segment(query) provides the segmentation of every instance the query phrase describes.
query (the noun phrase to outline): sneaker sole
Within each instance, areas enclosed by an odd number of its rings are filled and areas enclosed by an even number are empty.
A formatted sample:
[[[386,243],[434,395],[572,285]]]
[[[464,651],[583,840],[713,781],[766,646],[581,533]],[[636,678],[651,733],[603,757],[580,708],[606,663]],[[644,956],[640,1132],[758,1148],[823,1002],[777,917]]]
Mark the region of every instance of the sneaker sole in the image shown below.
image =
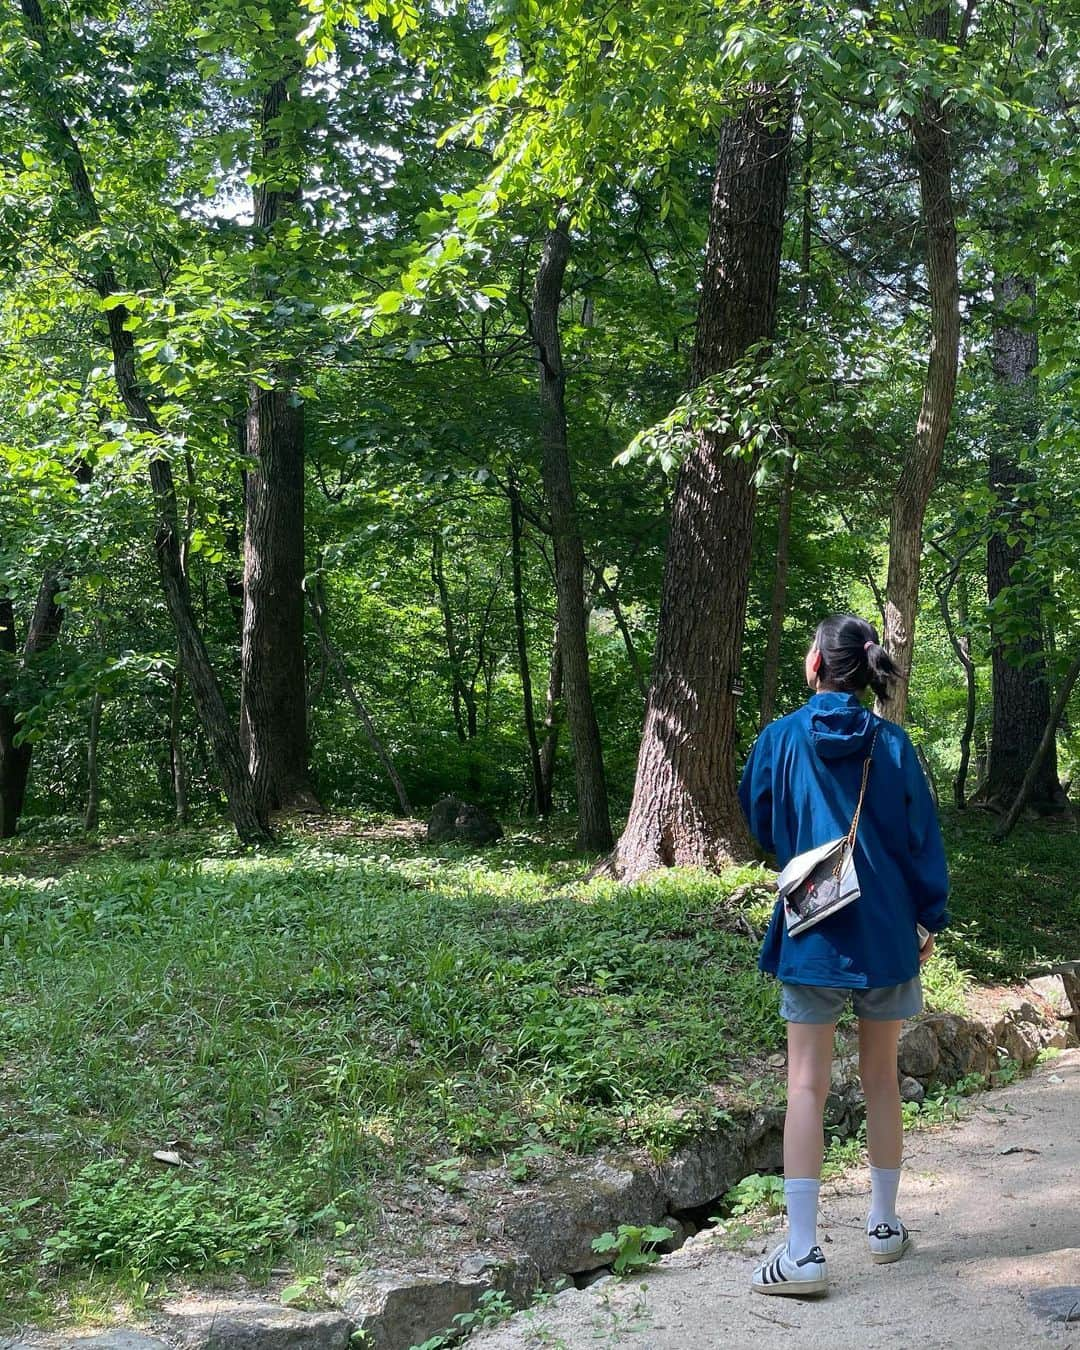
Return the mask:
[[[893,1252],[878,1253],[874,1252],[870,1253],[872,1262],[876,1264],[883,1264],[892,1263],[900,1260],[911,1247],[913,1243],[909,1235],[904,1241],[900,1248]]]
[[[813,1281],[805,1281],[791,1280],[780,1283],[767,1285],[751,1284],[752,1290],[764,1295],[777,1296],[802,1297],[810,1296],[817,1297],[826,1294],[828,1289],[828,1280],[826,1278]]]

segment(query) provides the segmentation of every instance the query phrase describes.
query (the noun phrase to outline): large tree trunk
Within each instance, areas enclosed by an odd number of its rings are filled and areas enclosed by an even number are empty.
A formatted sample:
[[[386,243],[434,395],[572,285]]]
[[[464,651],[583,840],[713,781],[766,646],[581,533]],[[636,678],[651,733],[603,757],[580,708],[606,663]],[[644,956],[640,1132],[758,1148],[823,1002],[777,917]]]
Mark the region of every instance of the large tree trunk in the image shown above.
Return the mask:
[[[17,648],[14,607],[10,598],[0,599],[0,650],[11,673],[9,678],[0,666],[0,838],[14,837],[23,810],[32,757],[32,743],[27,740],[16,746],[18,702],[17,683],[22,674],[32,668],[33,662],[56,642],[62,625],[63,611],[55,601],[61,585],[59,573],[54,568],[47,568],[40,584],[20,660],[16,663]]]
[[[538,357],[542,436],[542,475],[552,528],[557,606],[565,706],[574,753],[578,821],[577,846],[584,851],[599,851],[611,848],[612,838],[600,736],[591,694],[584,592],[584,552],[577,517],[568,451],[565,400],[565,373],[562,361],[559,310],[571,242],[567,226],[561,222],[547,235],[535,281],[531,326]]]
[[[784,616],[786,609],[792,506],[794,487],[794,445],[792,455],[785,467],[779,492],[776,552],[769,624],[763,671],[761,704],[759,714],[759,729],[763,729],[773,718],[779,679]],[[804,330],[809,324],[810,268],[813,216],[812,195],[813,134],[808,130],[804,150],[802,197],[799,302],[799,319]]]
[[[171,616],[199,715],[212,745],[232,818],[241,839],[250,842],[270,839],[264,812],[259,808],[241,752],[239,735],[221,694],[194,611],[180,553],[181,539],[175,485],[169,458],[156,454],[150,461],[149,474],[157,516],[155,546],[165,598]],[[127,413],[139,429],[158,435],[163,431],[137,377],[134,338],[126,326],[130,316],[125,305],[116,301],[120,291],[113,263],[99,241],[91,260],[93,288],[101,299],[110,301],[107,317],[116,386]],[[101,216],[80,149],[59,110],[47,64],[50,50],[39,0],[20,0],[27,32],[43,57],[39,85],[40,113],[50,131],[59,163],[68,175],[73,194],[88,227],[101,228]]]
[[[657,647],[629,819],[609,865],[616,875],[631,879],[658,867],[683,864],[716,867],[751,855],[752,846],[736,793],[736,679],[740,670],[755,494],[754,463],[714,429],[697,429],[677,476],[662,590]],[[721,129],[691,374],[695,386],[740,359],[750,346],[773,336],[783,231],[791,121],[790,104],[764,92],[746,100]]]
[[[289,371],[278,369],[272,390],[252,385],[247,419],[243,615],[241,654],[241,735],[257,797],[264,810],[287,808],[319,809],[309,771],[304,658],[304,414]],[[301,196],[295,167],[284,164],[278,123],[290,104],[290,82],[298,77],[291,71],[269,84],[261,101],[256,172],[262,175],[253,190],[253,231],[256,244],[271,236],[276,222],[293,214]],[[261,299],[273,301],[277,287],[273,281],[256,283]]]
[[[1042,773],[1042,767],[1055,745],[1057,729],[1063,716],[1073,689],[1080,674],[1080,654],[1073,660],[1065,675],[1049,713],[1048,719],[1038,746],[1014,801],[993,832],[993,837],[999,839],[1004,838],[1014,826],[1026,804],[1030,801],[1032,793]]]
[[[1022,441],[1034,442],[1039,431],[1034,370],[1038,360],[1035,282],[1009,275],[996,284],[992,367],[999,398],[990,451],[989,481],[998,500],[996,524],[989,537],[987,553],[987,597],[991,605],[1011,584],[1013,569],[1022,564],[1026,553],[1026,528],[1016,519],[1025,504],[1019,498],[1035,477],[1019,462],[1018,447]],[[1038,609],[1028,615],[1033,630],[1020,639],[1007,639],[991,608],[992,724],[984,799],[1006,809],[1017,796],[1040,743],[1050,715],[1051,700]],[[1026,800],[1040,809],[1061,809],[1066,803],[1058,780],[1056,744],[1051,742]]]
[[[883,643],[903,673],[887,703],[878,702],[877,713],[899,724],[906,719],[909,675],[912,667],[925,511],[939,470],[954,401],[958,364],[960,327],[956,224],[952,191],[951,118],[938,99],[924,91],[920,114],[910,122],[918,169],[926,251],[927,280],[930,298],[930,350],[917,428],[897,484],[890,517],[889,552]],[[922,35],[943,43],[948,41],[950,10],[946,7],[930,13],[919,27]]]

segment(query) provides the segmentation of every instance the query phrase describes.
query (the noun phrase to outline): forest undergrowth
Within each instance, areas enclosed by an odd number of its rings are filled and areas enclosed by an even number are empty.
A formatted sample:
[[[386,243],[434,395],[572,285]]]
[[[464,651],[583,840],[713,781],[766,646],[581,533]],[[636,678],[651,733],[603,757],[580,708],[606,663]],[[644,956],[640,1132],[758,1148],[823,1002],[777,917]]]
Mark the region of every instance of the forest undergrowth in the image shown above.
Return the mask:
[[[626,1142],[662,1153],[709,1118],[716,1083],[754,1094],[785,1039],[775,983],[756,972],[757,941],[772,906],[764,869],[672,873],[630,888],[578,883],[589,863],[573,853],[570,820],[542,833],[524,825],[484,852],[425,844],[387,822],[356,818],[327,829],[287,828],[278,849],[241,850],[225,830],[196,830],[87,847],[22,842],[0,852],[0,1036],[2,1043],[0,1162],[0,1303],[7,1319],[92,1318],[120,1298],[137,1307],[179,1277],[241,1270],[257,1280],[281,1262],[305,1270],[337,1243],[359,1259],[374,1227],[380,1188],[411,1178],[438,1186],[475,1158],[504,1157],[523,1179],[534,1160]],[[1023,825],[1004,846],[987,846],[987,818],[974,814],[944,820],[954,879],[953,922],[924,973],[928,1008],[960,1011],[972,982],[1008,982],[1080,950],[1080,909],[1071,826]]]

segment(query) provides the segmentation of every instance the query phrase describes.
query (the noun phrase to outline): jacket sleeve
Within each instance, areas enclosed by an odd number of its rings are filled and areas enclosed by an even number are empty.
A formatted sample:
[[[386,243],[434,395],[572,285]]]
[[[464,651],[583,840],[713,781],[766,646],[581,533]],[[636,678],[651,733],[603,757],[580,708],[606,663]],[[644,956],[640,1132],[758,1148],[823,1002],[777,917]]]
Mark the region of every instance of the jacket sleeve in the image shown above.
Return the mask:
[[[946,908],[949,891],[949,877],[942,836],[936,809],[926,778],[910,739],[904,734],[902,755],[908,818],[908,840],[912,882],[918,921],[933,934],[947,926],[951,917]]]
[[[773,796],[771,739],[767,728],[757,739],[752,747],[744,768],[738,791],[739,799],[751,833],[760,846],[768,853],[775,852],[772,823],[773,815]]]

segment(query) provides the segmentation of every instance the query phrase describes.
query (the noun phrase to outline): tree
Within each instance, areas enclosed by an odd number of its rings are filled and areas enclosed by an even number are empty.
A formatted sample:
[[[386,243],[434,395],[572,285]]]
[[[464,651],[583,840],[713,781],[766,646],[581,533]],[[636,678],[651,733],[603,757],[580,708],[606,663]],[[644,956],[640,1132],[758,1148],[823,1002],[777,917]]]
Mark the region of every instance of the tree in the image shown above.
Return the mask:
[[[705,425],[696,429],[676,479],[655,657],[629,819],[610,862],[616,875],[629,879],[656,868],[679,864],[713,867],[750,855],[750,844],[735,785],[736,705],[756,487],[754,457],[725,433]],[[774,329],[787,185],[792,110],[789,100],[759,89],[746,98],[720,131],[691,375],[695,388],[769,342]]]
[[[998,504],[987,546],[987,597],[991,612],[992,723],[986,781],[981,792],[986,801],[1006,806],[1016,799],[1050,719],[1051,695],[1041,634],[1041,612],[1027,613],[1010,623],[1008,596],[1011,580],[1019,578],[1025,564],[1027,527],[1020,518],[1034,484],[1034,473],[1019,460],[1022,447],[1037,442],[1039,423],[1034,374],[1038,359],[1036,283],[1017,275],[1000,278],[996,284],[992,350],[992,370],[998,397],[989,457],[989,482]],[[1058,780],[1056,751],[1053,742],[1040,759],[1038,773],[1025,797],[1040,808],[1060,809],[1063,796]]]
[[[941,94],[928,85],[923,88],[918,109],[908,120],[918,168],[924,230],[927,283],[930,303],[930,344],[922,400],[915,432],[897,484],[890,517],[889,552],[883,643],[905,676],[910,673],[914,654],[914,629],[918,601],[924,515],[937,476],[952,414],[959,358],[960,321],[956,226],[952,187],[952,119]],[[951,8],[940,8],[929,13],[920,25],[921,35],[944,45],[950,40]],[[898,682],[888,702],[878,702],[878,713],[902,724],[907,710],[908,688],[906,678]]]
[[[117,391],[127,414],[141,431],[156,439],[164,431],[140,378],[131,318],[107,244],[103,220],[82,151],[63,114],[43,11],[38,0],[19,0],[26,34],[38,57],[28,68],[29,82],[23,85],[24,96],[38,122],[44,143],[68,181],[73,205],[72,232],[78,224],[93,237],[85,261],[90,285],[105,312]],[[150,453],[149,474],[157,515],[155,546],[162,584],[199,714],[215,752],[232,818],[242,840],[262,840],[270,837],[241,755],[239,737],[226,708],[192,604],[188,579],[181,562],[181,538],[176,489],[169,457],[159,449]]]
[[[319,808],[310,779],[307,742],[304,646],[304,410],[295,370],[276,362],[270,381],[251,384],[246,429],[245,517],[241,665],[241,734],[256,794],[264,809],[294,807]],[[253,149],[253,252],[261,259],[254,264],[256,296],[274,313],[289,228],[297,226],[303,142],[299,129],[303,114],[297,107],[303,58],[295,34],[302,20],[299,9],[289,2],[275,6],[272,33],[252,51],[259,110]]]
[[[566,222],[561,219],[547,235],[537,271],[530,321],[538,356],[541,408],[542,472],[552,531],[559,634],[566,716],[573,745],[577,791],[578,845],[584,851],[601,851],[610,847],[612,840],[600,738],[590,688],[584,585],[584,553],[577,521],[567,442],[565,383],[559,328],[559,306],[572,242]]]

